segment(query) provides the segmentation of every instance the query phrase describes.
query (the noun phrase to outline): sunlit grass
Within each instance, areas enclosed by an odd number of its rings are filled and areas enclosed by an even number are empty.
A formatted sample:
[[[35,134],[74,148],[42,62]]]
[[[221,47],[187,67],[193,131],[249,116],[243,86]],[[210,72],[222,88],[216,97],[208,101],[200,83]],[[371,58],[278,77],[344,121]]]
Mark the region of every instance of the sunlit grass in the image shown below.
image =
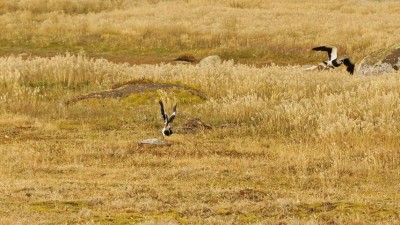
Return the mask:
[[[400,220],[399,190],[400,150],[400,75],[395,73],[378,76],[349,76],[343,67],[332,71],[305,71],[296,64],[316,63],[327,56],[308,50],[316,45],[325,44],[338,46],[340,55],[350,55],[356,62],[370,52],[399,42],[398,27],[400,3],[393,1],[269,1],[247,0],[213,1],[198,0],[178,1],[108,1],[92,0],[74,1],[21,0],[0,2],[0,190],[0,224],[398,224]],[[183,89],[149,90],[118,98],[93,98],[70,102],[85,94],[104,92],[124,85],[145,82],[176,84],[205,93],[205,99]],[[161,138],[162,123],[158,102],[159,97],[164,100],[169,110],[176,101],[178,105],[173,136],[166,138],[172,145],[168,147],[144,147],[136,144],[143,139]],[[194,55],[196,59],[213,54],[219,54],[225,62],[217,66],[173,65],[166,63],[182,54]],[[198,117],[213,128],[189,132],[184,129],[185,121]]]
[[[0,95],[1,105],[0,134],[3,182],[0,190],[5,193],[0,208],[3,222],[8,223],[13,219],[26,224],[20,213],[45,223],[76,223],[92,221],[96,223],[197,223],[201,224],[226,223],[233,220],[237,223],[300,223],[353,222],[396,223],[398,219],[398,176],[400,156],[398,143],[400,110],[398,102],[400,79],[398,74],[372,77],[350,76],[344,70],[307,72],[298,67],[271,66],[259,68],[227,62],[216,66],[176,65],[139,65],[115,64],[103,59],[91,59],[86,56],[66,54],[48,58],[33,58],[25,60],[19,57],[0,57],[1,90]],[[145,92],[118,99],[87,99],[67,105],[65,102],[80,95],[111,88],[116,85],[142,81],[149,82],[164,82],[184,84],[206,93],[208,100],[201,100],[184,91],[177,90]],[[161,138],[161,122],[157,98],[167,98],[170,103],[178,101],[178,116],[175,122],[175,134],[167,140],[173,143],[172,147],[143,148],[136,145],[139,140],[155,137]],[[185,119],[198,117],[213,126],[212,130],[187,133],[182,129]]]
[[[1,19],[0,45],[4,52],[29,52],[42,55],[52,52],[66,51],[77,52],[83,49],[90,54],[101,53],[111,53],[122,56],[151,55],[157,57],[169,55],[171,59],[182,53],[190,53],[200,57],[211,54],[217,54],[243,62],[273,63],[282,65],[310,63],[322,57],[309,51],[313,46],[324,44],[339,46],[339,54],[351,56],[357,62],[368,53],[398,43],[400,39],[396,34],[399,17],[398,10],[400,6],[396,1],[345,1],[323,2],[314,0],[306,1],[262,1],[252,0],[207,2],[200,0],[178,1],[72,1],[68,0],[56,1],[36,0],[32,1],[9,1],[0,5]]]

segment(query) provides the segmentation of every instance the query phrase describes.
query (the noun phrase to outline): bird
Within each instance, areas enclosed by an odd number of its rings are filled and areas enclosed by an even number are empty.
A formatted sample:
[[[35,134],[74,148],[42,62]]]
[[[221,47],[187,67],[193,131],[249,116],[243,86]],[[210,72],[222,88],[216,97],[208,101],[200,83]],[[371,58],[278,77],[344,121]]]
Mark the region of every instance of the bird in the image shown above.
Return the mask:
[[[334,68],[338,67],[343,64],[346,66],[346,70],[352,75],[353,75],[355,66],[351,61],[349,58],[338,59],[337,54],[337,48],[333,46],[318,46],[320,47],[316,47],[312,48],[312,50],[317,51],[326,51],[328,54],[328,60],[322,62],[324,67],[327,68]]]
[[[162,133],[164,140],[166,136],[169,136],[173,134],[172,127],[172,123],[176,116],[176,110],[177,104],[174,105],[172,114],[169,117],[165,110],[164,104],[163,104],[162,100],[159,100],[159,102],[161,109],[161,115],[164,122],[164,126],[162,130]]]

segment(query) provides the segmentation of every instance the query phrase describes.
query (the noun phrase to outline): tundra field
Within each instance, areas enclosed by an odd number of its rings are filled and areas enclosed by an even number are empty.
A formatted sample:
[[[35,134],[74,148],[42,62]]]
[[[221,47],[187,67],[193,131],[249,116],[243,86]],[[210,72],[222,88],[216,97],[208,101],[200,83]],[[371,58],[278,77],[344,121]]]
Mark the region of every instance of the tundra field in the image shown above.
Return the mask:
[[[19,0],[0,1],[0,224],[358,224],[400,224],[400,73],[371,76],[349,75],[343,67],[330,71],[304,71],[301,65],[318,63],[326,58],[326,54],[309,50],[322,44],[338,46],[339,55],[350,56],[356,64],[371,52],[400,43],[400,1],[356,0],[345,1],[289,0],[230,0],[226,1],[196,0],[168,1],[80,0]],[[176,101],[178,106],[173,135],[167,139],[171,146],[151,147],[137,145],[140,140],[161,137],[162,123],[158,99],[164,99],[169,112]],[[105,91],[127,84],[164,84],[184,86],[188,89],[145,90],[120,98],[78,98],[87,94]],[[216,53],[225,61],[217,66],[169,64],[172,59],[184,54],[190,54],[199,59]],[[188,130],[186,121],[197,117],[213,128]],[[205,94],[205,98],[188,91],[189,88]]]

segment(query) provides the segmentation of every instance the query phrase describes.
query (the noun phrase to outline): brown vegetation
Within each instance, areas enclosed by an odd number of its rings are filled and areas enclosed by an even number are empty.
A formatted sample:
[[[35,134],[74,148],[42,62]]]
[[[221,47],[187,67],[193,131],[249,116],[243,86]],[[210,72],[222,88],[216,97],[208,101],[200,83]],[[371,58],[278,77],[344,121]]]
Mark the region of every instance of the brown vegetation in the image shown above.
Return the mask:
[[[191,65],[136,65],[116,64],[83,56],[65,55],[52,58],[34,58],[26,60],[16,57],[0,58],[1,88],[0,147],[2,176],[1,222],[6,223],[13,221],[28,223],[33,219],[46,223],[150,223],[241,223],[344,223],[353,222],[398,223],[399,161],[400,78],[398,74],[373,77],[351,77],[344,71],[305,72],[301,68],[272,66],[260,68],[224,63],[218,66],[203,67]],[[177,89],[129,95],[120,99],[89,99],[65,106],[62,102],[89,92],[103,90],[145,77],[151,82],[178,82],[197,87],[207,93],[209,101]],[[160,136],[161,122],[157,98],[164,98],[169,108],[175,100],[179,105],[174,136],[168,139],[172,146],[150,148],[137,146],[140,140]],[[186,133],[185,121],[193,117],[200,117],[215,128]]]
[[[320,56],[308,51],[313,47],[321,45],[333,45],[338,47],[340,55],[350,56],[357,62],[368,53],[400,42],[400,38],[397,34],[400,18],[398,2],[365,0],[361,1],[329,1],[323,2],[316,0],[299,1],[295,0],[277,1],[242,0],[218,1],[193,0],[181,1],[111,1],[89,0],[78,1],[66,0],[56,1],[40,0],[0,2],[0,44],[3,54],[10,52],[18,53],[23,52],[42,55],[63,51],[76,52],[83,50],[90,54],[113,58],[135,58],[139,61],[160,62],[157,58],[163,59],[167,56],[171,60],[185,53],[192,53],[197,59],[208,55],[215,54],[241,62],[268,64],[274,63],[280,65],[310,63],[320,59]]]
[[[318,44],[337,45],[342,55],[349,54],[357,60],[367,52],[399,42],[399,36],[393,35],[397,30],[400,4],[395,1],[313,1],[271,1],[241,0],[212,2],[201,0],[175,1],[70,1],[20,1],[0,2],[0,39],[3,56],[0,62],[0,224],[316,224],[396,224],[400,222],[399,188],[400,172],[400,74],[394,73],[383,76],[350,76],[342,69],[327,71],[304,71],[298,66],[277,66],[319,60],[320,56],[312,56],[306,50]],[[279,64],[258,67],[225,61],[221,65],[209,66],[158,64],[153,65],[120,63],[127,55],[175,58],[185,52],[192,52],[196,57],[216,52],[227,59]],[[108,90],[122,88],[137,80],[145,80],[151,84],[174,84],[206,93],[207,100],[178,88],[126,94],[120,98],[88,99],[65,105],[66,101],[91,93],[102,93]],[[168,108],[178,101],[177,117],[174,123],[175,134],[168,138],[169,146],[147,148],[137,144],[140,140],[161,137],[162,122],[157,101],[161,97]],[[197,117],[214,129],[201,129],[196,132],[185,132],[185,122]],[[119,63],[87,56],[95,53],[120,58]],[[73,51],[84,49],[86,53],[69,54],[51,52],[66,49]],[[9,56],[8,52],[18,53],[23,50],[33,55]],[[34,57],[49,52],[52,57]]]

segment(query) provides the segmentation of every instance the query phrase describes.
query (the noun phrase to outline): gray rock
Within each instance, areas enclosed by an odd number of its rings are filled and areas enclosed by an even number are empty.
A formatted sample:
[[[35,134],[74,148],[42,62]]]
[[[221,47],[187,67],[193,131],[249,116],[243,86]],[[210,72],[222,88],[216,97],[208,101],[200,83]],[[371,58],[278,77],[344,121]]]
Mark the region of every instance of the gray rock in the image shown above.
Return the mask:
[[[400,66],[400,45],[395,45],[388,48],[379,50],[374,52],[362,59],[357,68],[357,74],[368,75],[388,73],[394,72],[399,70]]]
[[[166,142],[162,140],[160,140],[156,138],[152,138],[150,139],[146,139],[140,142],[139,141],[139,145],[143,145],[158,146],[168,146],[172,144]]]
[[[200,66],[213,66],[220,65],[222,62],[221,58],[217,55],[211,55],[213,56],[208,56],[202,59],[199,63]]]

